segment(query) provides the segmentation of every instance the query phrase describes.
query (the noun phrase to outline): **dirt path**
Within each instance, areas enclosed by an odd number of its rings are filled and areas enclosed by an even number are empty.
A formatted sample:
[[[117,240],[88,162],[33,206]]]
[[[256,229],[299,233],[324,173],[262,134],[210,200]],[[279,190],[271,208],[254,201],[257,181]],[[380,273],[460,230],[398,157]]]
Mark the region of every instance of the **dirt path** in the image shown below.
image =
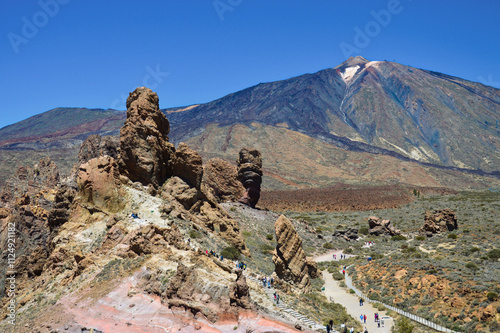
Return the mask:
[[[343,305],[349,314],[358,320],[360,320],[360,315],[362,314],[367,316],[366,324],[362,323],[363,327],[366,327],[369,333],[375,332],[386,333],[390,333],[393,322],[392,318],[389,319],[386,313],[378,310],[366,301],[363,306],[359,306],[359,297],[353,294],[351,294],[343,288],[340,287],[340,282],[333,279],[332,275],[325,270],[323,273],[323,278],[325,282],[325,288],[324,293],[327,298],[332,300],[336,303]],[[329,261],[333,261],[333,253],[337,256],[338,261],[343,251],[338,251],[332,251],[314,258],[316,262]],[[378,327],[378,324],[374,320],[375,313],[379,313],[380,318],[385,318],[384,321],[385,327]]]

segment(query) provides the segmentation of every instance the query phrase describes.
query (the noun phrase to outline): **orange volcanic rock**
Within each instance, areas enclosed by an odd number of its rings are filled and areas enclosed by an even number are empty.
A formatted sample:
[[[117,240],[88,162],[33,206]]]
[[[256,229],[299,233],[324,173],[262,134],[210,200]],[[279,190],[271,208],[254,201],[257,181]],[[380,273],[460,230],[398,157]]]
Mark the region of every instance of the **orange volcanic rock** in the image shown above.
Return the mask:
[[[302,241],[292,224],[285,216],[281,215],[275,223],[275,230],[277,245],[273,255],[273,261],[275,265],[275,272],[279,278],[294,285],[298,289],[303,292],[309,291],[311,287],[311,283],[310,279],[309,270],[311,270],[311,274],[315,276],[318,274],[316,269],[312,266],[308,266],[308,261],[302,246]]]
[[[103,157],[94,158],[79,166],[78,181],[79,193],[82,200],[108,212],[117,212],[124,208],[124,206],[122,198],[124,194],[120,186],[118,168],[115,159],[109,156],[101,156]]]
[[[203,183],[205,186],[207,196],[213,200],[219,202],[225,202],[229,201],[232,202],[237,201],[245,193],[245,189],[237,177],[237,168],[230,163],[219,158],[215,158],[209,160],[204,166]]]
[[[120,131],[120,157],[119,161],[120,173],[126,176],[133,181],[138,181],[145,185],[151,184],[156,187],[161,186],[167,178],[172,175],[172,164],[175,152],[174,144],[169,143],[168,134],[170,130],[169,122],[165,116],[160,110],[158,96],[148,88],[142,87],[138,87],[134,92],[130,93],[126,103],[127,109],[127,118],[124,125]]]

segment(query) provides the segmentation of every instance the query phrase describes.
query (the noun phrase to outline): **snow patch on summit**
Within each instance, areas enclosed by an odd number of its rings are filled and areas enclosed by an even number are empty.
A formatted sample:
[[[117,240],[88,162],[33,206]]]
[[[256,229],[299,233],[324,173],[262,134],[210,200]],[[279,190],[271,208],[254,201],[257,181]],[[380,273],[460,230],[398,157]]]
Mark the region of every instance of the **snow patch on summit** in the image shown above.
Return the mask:
[[[356,73],[360,67],[359,65],[355,65],[357,66],[349,67],[345,68],[343,72],[340,73],[340,74],[345,83],[349,82]]]

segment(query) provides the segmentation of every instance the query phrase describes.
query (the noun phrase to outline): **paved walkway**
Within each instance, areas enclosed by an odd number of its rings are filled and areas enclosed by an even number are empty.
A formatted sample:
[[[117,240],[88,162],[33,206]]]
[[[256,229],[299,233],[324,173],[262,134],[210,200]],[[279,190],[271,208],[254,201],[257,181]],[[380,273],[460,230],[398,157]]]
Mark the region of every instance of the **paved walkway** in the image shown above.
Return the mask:
[[[362,323],[363,327],[366,327],[369,333],[375,332],[386,333],[390,333],[393,323],[393,319],[389,317],[386,313],[378,310],[372,306],[369,302],[365,302],[363,306],[359,306],[359,297],[353,294],[351,294],[343,288],[340,287],[340,282],[333,279],[332,275],[325,270],[323,273],[323,278],[325,282],[325,288],[324,293],[327,298],[345,307],[347,311],[347,313],[358,320],[360,320],[360,315],[362,314],[367,316],[366,324]],[[315,257],[316,262],[329,261],[333,261],[333,254],[337,255],[337,262],[340,258],[341,251],[334,251]],[[379,318],[384,318],[384,327],[378,327],[378,323],[374,322],[374,317],[375,313],[379,313]],[[346,275],[347,280],[351,279]],[[351,255],[347,255],[349,258]]]

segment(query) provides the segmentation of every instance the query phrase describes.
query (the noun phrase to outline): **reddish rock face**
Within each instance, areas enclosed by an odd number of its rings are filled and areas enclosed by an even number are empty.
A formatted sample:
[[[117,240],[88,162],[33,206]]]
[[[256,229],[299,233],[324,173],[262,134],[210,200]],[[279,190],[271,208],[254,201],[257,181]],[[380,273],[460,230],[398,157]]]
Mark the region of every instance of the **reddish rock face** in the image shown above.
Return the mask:
[[[165,180],[171,176],[175,149],[173,144],[169,143],[168,135],[170,128],[169,122],[163,113],[159,110],[158,96],[148,88],[140,87],[129,95],[127,102],[127,119],[120,131],[120,155],[119,164],[121,173],[133,181],[138,181],[145,185],[151,184],[156,187],[161,186]]]
[[[238,166],[238,178],[245,188],[246,190],[245,194],[238,200],[254,209],[260,198],[260,194],[262,179],[262,158],[260,152],[255,149],[242,148],[239,153]]]

